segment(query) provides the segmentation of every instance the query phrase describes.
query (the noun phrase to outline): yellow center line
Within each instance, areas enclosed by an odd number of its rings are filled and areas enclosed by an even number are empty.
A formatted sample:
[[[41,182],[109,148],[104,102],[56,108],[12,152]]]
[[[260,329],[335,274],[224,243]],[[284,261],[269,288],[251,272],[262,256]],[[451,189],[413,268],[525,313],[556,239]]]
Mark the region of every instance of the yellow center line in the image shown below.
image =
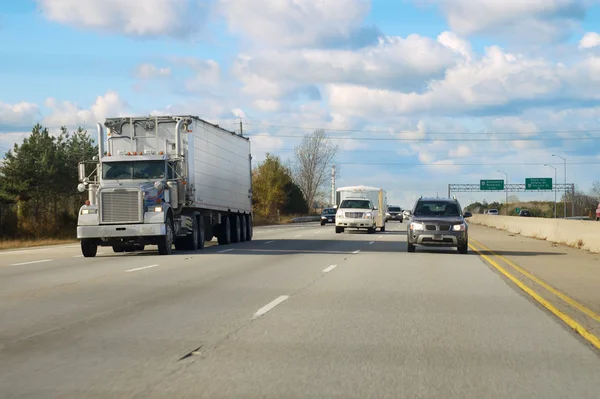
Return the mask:
[[[480,252],[480,250],[476,248],[470,243],[469,247],[506,277],[519,287],[522,290],[529,295],[579,334],[598,349],[600,349],[600,339],[588,331],[577,322],[559,310],[511,274],[489,257]]]
[[[480,247],[486,250],[512,267],[544,288],[570,305],[600,323],[600,315],[578,302],[574,299],[556,289],[525,270],[510,260],[496,253],[492,250],[479,242],[471,238],[470,240],[477,244]]]

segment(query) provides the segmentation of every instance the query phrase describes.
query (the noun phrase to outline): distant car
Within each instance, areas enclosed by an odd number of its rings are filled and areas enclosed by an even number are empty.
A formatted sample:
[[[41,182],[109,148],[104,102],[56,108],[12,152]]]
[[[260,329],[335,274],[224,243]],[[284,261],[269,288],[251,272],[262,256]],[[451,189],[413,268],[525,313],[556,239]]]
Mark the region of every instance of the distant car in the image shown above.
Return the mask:
[[[487,214],[490,215],[498,215],[499,213],[497,209],[491,209],[487,211]]]
[[[328,223],[335,223],[336,215],[336,209],[334,208],[324,208],[321,214],[321,226],[322,226]]]
[[[452,247],[457,247],[459,253],[464,254],[468,253],[468,226],[465,220],[473,215],[469,212],[462,212],[461,207],[456,199],[442,198],[420,198],[415,204],[411,222],[407,234],[407,252],[415,252],[416,245],[423,246]]]
[[[532,215],[530,211],[526,209],[521,209],[519,213],[519,216],[524,217],[532,217]]]
[[[396,220],[400,222],[401,224],[403,221],[403,211],[399,206],[395,206],[391,205],[393,206],[388,206],[387,213],[390,216],[386,216],[387,221],[388,220]]]

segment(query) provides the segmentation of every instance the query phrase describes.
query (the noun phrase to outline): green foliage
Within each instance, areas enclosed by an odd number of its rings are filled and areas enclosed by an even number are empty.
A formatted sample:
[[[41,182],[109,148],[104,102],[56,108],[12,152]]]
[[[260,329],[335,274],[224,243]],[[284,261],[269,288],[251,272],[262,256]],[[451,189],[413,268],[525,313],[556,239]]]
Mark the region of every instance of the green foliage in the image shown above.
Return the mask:
[[[269,220],[275,220],[279,214],[292,213],[305,213],[308,207],[300,189],[292,180],[289,168],[283,165],[279,157],[267,153],[266,159],[254,169],[252,174],[253,180],[253,201],[254,211],[260,217]]]
[[[78,206],[84,199],[82,194],[75,191],[78,181],[77,163],[82,160],[90,160],[95,154],[97,150],[87,132],[80,128],[75,132],[69,133],[65,127],[61,127],[61,133],[57,136],[51,135],[48,129],[38,124],[33,128],[31,133],[21,145],[15,144],[13,148],[6,153],[4,162],[0,170],[0,202],[6,204],[15,204],[16,226],[0,226],[3,236],[46,236],[58,234],[69,223],[75,221]]]

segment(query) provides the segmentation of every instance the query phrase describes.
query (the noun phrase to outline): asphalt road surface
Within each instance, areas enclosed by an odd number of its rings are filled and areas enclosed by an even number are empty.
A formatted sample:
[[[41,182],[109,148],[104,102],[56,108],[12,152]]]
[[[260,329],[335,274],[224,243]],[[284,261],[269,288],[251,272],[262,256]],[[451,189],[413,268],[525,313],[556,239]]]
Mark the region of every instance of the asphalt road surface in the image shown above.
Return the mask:
[[[83,259],[77,245],[0,253],[0,398],[365,398],[598,398],[600,387],[600,357],[599,352],[493,270],[475,254],[461,255],[452,250],[418,250],[413,255],[406,252],[405,224],[389,223],[387,233],[335,233],[332,226],[309,225],[257,228],[253,241],[224,247],[214,245],[197,252],[177,252],[171,256],[158,256],[154,250],[131,254],[113,254],[111,248],[101,248],[95,259]]]

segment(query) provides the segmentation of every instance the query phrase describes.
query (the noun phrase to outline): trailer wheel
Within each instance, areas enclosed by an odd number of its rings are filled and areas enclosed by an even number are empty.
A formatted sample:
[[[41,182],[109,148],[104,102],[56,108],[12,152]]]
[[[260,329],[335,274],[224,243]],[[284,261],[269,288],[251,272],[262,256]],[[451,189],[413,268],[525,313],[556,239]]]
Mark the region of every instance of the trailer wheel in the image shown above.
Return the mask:
[[[380,228],[381,233],[382,232],[385,232],[386,230],[385,223],[384,226]]]
[[[246,215],[241,215],[239,219],[241,224],[240,225],[240,242],[245,242],[247,239],[247,225],[246,220],[247,222]]]
[[[81,245],[82,253],[84,257],[95,257],[97,253],[97,249],[98,247],[96,241],[92,239],[82,239],[81,241]]]
[[[253,223],[252,216],[253,215],[247,215],[245,216],[246,220],[246,224],[247,230],[246,239],[247,241],[251,241],[253,237],[253,228],[252,221]]]
[[[241,240],[241,232],[240,219],[239,215],[235,215],[235,216],[232,215],[233,219],[233,223],[231,225],[231,242],[234,243],[239,243]]]
[[[224,216],[221,224],[219,227],[219,231],[217,236],[218,238],[218,244],[221,245],[227,245],[231,244],[231,224],[230,219],[228,216]]]
[[[113,252],[118,253],[122,253],[124,252],[124,248],[122,246],[118,246],[114,245],[112,246]]]
[[[197,240],[198,245],[197,246],[198,249],[203,249],[205,245],[205,233],[204,218],[200,215],[197,219],[197,229],[198,233]]]
[[[172,254],[173,238],[173,223],[172,218],[169,214],[166,221],[166,235],[159,238],[158,249],[159,255],[168,255]]]

